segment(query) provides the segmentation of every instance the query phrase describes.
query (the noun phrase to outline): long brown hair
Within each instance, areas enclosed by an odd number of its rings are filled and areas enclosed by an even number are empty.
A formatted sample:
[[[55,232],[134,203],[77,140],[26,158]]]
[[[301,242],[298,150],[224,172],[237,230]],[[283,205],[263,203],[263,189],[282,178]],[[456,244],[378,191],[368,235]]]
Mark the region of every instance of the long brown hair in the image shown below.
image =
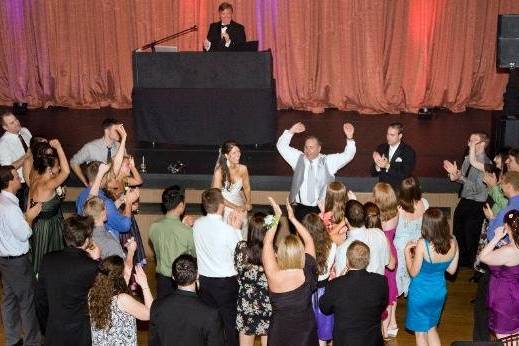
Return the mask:
[[[402,209],[409,213],[414,213],[415,209],[414,204],[420,201],[422,197],[422,193],[417,178],[413,177],[414,176],[410,176],[402,181],[400,186],[398,203]]]
[[[347,188],[343,183],[336,181],[330,182],[327,186],[325,201],[325,212],[331,212],[331,219],[333,223],[337,224],[343,221],[344,217],[344,213],[346,202],[348,201]]]
[[[229,153],[235,146],[239,148],[239,144],[235,141],[228,140],[224,142],[220,150],[220,155],[219,155],[217,167],[221,169],[222,175],[222,180],[221,182],[224,189],[230,189],[230,184],[232,183],[229,169],[227,159],[225,155]]]
[[[444,255],[448,253],[451,247],[451,241],[452,237],[447,219],[444,213],[439,208],[430,208],[423,215],[421,234],[423,239],[430,241],[433,245],[436,252],[442,255]]]
[[[109,329],[111,326],[111,308],[112,298],[122,293],[130,293],[123,276],[124,268],[124,260],[118,256],[110,256],[101,261],[100,270],[96,277],[93,287],[90,290],[88,299],[92,326],[97,329]]]
[[[310,213],[305,216],[303,220],[303,224],[308,230],[312,237],[315,246],[317,266],[318,274],[322,274],[326,273],[327,269],[327,261],[332,245],[332,241],[327,231],[324,223],[318,215],[314,213]]]
[[[380,216],[381,222],[384,222],[390,220],[395,217],[398,213],[398,207],[396,195],[393,189],[389,183],[380,182],[375,185],[373,189],[374,203],[379,207],[380,211]]]

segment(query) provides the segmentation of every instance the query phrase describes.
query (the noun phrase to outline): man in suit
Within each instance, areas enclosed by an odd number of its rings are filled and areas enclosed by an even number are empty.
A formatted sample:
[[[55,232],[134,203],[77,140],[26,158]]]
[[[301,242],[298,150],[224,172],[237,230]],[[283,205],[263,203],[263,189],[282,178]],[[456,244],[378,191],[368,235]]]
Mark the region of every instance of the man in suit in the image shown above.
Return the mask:
[[[246,41],[244,26],[232,20],[233,10],[232,5],[226,2],[222,2],[218,8],[221,21],[211,24],[208,33],[207,38],[204,42],[204,51],[231,51],[236,49],[240,45]]]
[[[373,175],[379,177],[379,181],[389,183],[397,191],[399,188],[401,181],[410,175],[414,169],[416,164],[415,157],[415,152],[412,147],[402,141],[403,132],[404,126],[400,123],[396,122],[389,125],[386,136],[387,143],[379,145],[373,155],[374,166],[372,171]]]
[[[172,266],[172,278],[178,284],[178,289],[169,295],[155,300],[151,306],[150,317],[150,345],[154,346],[167,345],[220,346],[224,345],[223,323],[217,309],[211,307],[202,302],[196,293],[196,285],[198,278],[196,258],[188,254],[183,254],[176,258]]]
[[[369,247],[361,241],[354,241],[349,247],[346,254],[348,271],[345,275],[341,276],[330,282],[319,302],[320,309],[325,314],[334,314],[334,323],[333,340],[334,346],[359,345],[373,346],[384,345],[381,328],[381,316],[386,307],[388,287],[387,280],[383,275],[367,272],[366,269],[369,263],[370,253]]]
[[[44,256],[40,270],[36,292],[36,306],[42,332],[45,336],[45,345],[61,345],[82,346],[92,345],[89,312],[87,299],[89,291],[95,279],[97,272],[97,263],[95,259],[99,259],[100,255],[99,248],[91,241],[94,225],[93,219],[88,216],[71,216],[65,222],[64,239],[67,246],[64,250],[49,253]]]

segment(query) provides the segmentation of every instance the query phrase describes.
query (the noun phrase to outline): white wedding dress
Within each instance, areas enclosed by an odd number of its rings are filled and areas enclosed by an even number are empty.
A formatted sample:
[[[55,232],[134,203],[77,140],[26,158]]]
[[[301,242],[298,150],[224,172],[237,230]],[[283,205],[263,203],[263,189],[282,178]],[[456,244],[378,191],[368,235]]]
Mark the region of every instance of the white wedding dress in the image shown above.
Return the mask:
[[[226,182],[222,190],[222,194],[225,199],[229,202],[233,204],[241,207],[245,207],[245,199],[243,191],[243,184],[242,179],[238,179],[233,183]],[[247,239],[248,224],[248,219],[247,214],[245,214],[241,229],[242,239],[245,240]],[[224,211],[224,215],[223,217],[224,221],[228,223],[228,218],[233,209],[226,206]]]

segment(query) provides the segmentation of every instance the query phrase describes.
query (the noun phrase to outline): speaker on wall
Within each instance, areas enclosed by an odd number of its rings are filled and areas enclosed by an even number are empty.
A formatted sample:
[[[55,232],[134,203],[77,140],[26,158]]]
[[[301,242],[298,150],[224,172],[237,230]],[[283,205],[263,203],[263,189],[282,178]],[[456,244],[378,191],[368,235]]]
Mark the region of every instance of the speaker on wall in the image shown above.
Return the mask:
[[[519,68],[519,15],[511,15],[499,15],[498,20],[497,54],[497,65],[501,68]]]
[[[497,129],[496,140],[496,150],[504,147],[519,148],[519,119],[500,119],[498,123]]]

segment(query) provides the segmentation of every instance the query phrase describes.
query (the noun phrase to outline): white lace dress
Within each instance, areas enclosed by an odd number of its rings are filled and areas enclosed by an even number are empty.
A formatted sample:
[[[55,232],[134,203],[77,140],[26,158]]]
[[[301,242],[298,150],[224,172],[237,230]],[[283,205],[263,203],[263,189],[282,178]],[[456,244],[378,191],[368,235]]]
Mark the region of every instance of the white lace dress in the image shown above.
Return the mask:
[[[92,325],[91,329],[92,335],[92,345],[101,346],[137,346],[137,332],[136,319],[119,308],[117,304],[117,296],[113,296],[111,304],[111,323],[109,328],[104,330],[97,329]]]
[[[222,190],[222,194],[225,199],[229,202],[235,205],[245,207],[245,199],[243,191],[243,183],[242,179],[238,179],[233,183],[226,182]],[[248,218],[245,214],[241,230],[243,240],[247,240]],[[225,222],[228,222],[228,218],[233,209],[229,207],[225,207],[223,218]]]

